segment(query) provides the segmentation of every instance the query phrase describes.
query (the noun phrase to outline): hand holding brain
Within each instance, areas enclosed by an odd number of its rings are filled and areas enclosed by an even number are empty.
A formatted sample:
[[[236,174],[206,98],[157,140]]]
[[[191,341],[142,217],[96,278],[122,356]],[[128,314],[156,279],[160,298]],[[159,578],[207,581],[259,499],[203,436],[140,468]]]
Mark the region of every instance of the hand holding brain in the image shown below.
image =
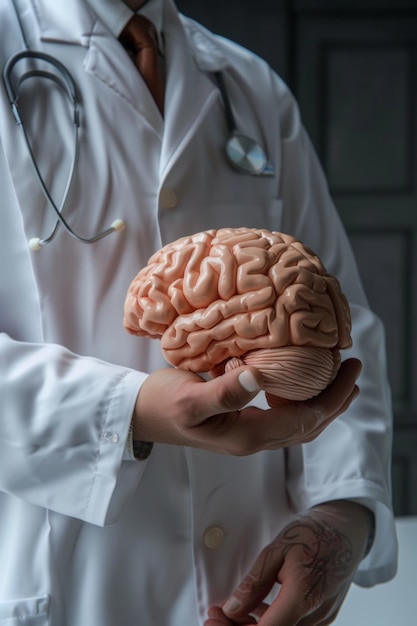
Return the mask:
[[[293,400],[303,400],[318,394],[334,379],[340,364],[340,350],[351,346],[350,330],[351,326],[349,307],[336,278],[328,274],[320,259],[302,243],[289,235],[266,230],[242,228],[206,231],[182,238],[160,249],[132,281],[126,297],[124,324],[127,331],[136,335],[160,338],[163,353],[167,361],[176,367],[199,373],[211,372],[217,375],[232,367],[246,364],[255,366],[263,373],[266,393]]]

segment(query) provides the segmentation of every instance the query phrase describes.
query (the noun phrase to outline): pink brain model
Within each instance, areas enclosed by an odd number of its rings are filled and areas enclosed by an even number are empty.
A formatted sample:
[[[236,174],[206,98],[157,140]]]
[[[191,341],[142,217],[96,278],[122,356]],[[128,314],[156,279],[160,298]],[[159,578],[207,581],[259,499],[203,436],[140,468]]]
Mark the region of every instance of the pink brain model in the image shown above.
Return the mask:
[[[199,373],[210,372],[215,375],[244,364],[255,366],[263,373],[266,393],[292,400],[304,400],[318,394],[333,380],[340,365],[340,349],[351,347],[349,306],[336,278],[328,274],[320,259],[302,243],[289,235],[266,230],[242,228],[226,228],[218,230],[211,230],[184,237],[162,248],[150,258],[148,265],[139,272],[129,287],[125,303],[124,325],[127,331],[135,335],[161,339],[161,347],[166,360],[176,367]]]

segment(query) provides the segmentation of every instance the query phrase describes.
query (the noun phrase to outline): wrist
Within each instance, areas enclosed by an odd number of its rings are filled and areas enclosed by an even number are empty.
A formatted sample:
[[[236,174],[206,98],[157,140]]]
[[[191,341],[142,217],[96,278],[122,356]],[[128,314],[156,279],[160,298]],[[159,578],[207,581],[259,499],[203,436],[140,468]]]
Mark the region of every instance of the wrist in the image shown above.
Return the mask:
[[[337,526],[342,525],[343,531],[355,543],[358,554],[362,554],[361,560],[368,555],[372,547],[375,536],[375,516],[370,506],[366,506],[367,502],[355,499],[349,500],[340,500],[330,501],[316,506],[311,509],[311,513],[317,512],[321,517],[325,517],[329,523],[333,523]]]

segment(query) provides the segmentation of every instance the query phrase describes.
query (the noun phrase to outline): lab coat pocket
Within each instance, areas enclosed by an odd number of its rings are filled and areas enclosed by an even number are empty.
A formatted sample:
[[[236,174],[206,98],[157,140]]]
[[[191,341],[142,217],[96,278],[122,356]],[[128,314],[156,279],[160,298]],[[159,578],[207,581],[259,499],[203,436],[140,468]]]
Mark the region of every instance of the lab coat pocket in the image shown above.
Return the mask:
[[[0,626],[22,626],[23,623],[26,626],[48,626],[49,622],[48,617],[49,600],[48,596],[34,597],[0,602]]]

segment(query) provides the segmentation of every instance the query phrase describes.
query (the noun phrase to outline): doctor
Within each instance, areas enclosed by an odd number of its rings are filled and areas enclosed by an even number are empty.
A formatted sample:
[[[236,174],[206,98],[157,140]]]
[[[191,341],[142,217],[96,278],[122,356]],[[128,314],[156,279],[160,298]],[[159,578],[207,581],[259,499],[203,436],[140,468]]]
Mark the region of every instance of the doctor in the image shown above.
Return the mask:
[[[301,123],[296,103],[285,85],[263,61],[179,14],[172,0],[127,1],[113,0],[15,0],[21,30],[11,0],[0,0],[0,66],[23,48],[22,31],[30,48],[53,56],[69,70],[75,81],[79,102],[78,157],[63,214],[72,230],[87,238],[103,231],[118,217],[127,227],[88,245],[74,239],[61,224],[54,232],[55,215],[35,173],[20,126],[15,123],[3,85],[0,92],[0,188],[1,192],[0,305],[0,624],[35,626],[189,626],[246,624],[259,620],[260,626],[317,626],[332,622],[352,581],[367,586],[390,579],[396,569],[396,542],[390,499],[391,410],[385,370],[384,336],[379,320],[369,311],[349,245],[331,201],[323,175]],[[256,370],[244,367],[208,383],[193,374],[167,369],[157,343],[131,337],[122,328],[123,304],[129,282],[157,248],[187,233],[228,226],[264,227],[293,234],[317,251],[330,272],[338,276],[352,307],[354,347],[348,355],[363,362],[357,397],[358,360],[346,360],[335,383],[317,399],[298,406],[268,408],[260,391],[263,383]],[[72,108],[62,84],[38,75],[20,83],[19,109],[37,166],[54,203],[61,208],[72,162],[74,129]],[[118,37],[133,11],[140,8],[157,27],[165,79],[165,97],[163,117]],[[259,143],[267,156],[269,171],[254,175],[243,174],[229,165],[223,151],[230,130],[216,75],[221,72],[238,129]],[[33,251],[27,241],[48,236],[53,231],[53,240]],[[52,69],[39,62],[23,62],[24,68]]]

